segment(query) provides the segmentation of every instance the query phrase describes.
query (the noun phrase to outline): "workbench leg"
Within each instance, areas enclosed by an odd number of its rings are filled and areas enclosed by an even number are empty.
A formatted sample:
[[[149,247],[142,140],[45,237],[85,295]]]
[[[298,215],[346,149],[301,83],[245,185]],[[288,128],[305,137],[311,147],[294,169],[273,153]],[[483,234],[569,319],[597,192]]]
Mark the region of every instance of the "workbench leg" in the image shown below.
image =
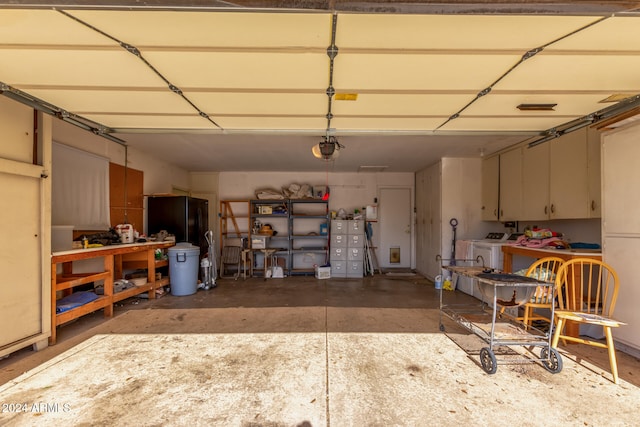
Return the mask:
[[[147,282],[154,283],[148,293],[148,299],[156,299],[156,281],[155,258],[155,249],[148,249],[147,252]]]
[[[108,298],[108,304],[104,308],[104,317],[113,317],[113,293],[114,271],[114,255],[108,255],[104,257],[104,270],[110,272],[108,276],[104,281],[104,296]]]
[[[52,262],[51,267],[51,302],[50,300],[51,308],[51,334],[49,338],[49,345],[56,345],[57,319],[56,305],[57,295],[57,264]]]

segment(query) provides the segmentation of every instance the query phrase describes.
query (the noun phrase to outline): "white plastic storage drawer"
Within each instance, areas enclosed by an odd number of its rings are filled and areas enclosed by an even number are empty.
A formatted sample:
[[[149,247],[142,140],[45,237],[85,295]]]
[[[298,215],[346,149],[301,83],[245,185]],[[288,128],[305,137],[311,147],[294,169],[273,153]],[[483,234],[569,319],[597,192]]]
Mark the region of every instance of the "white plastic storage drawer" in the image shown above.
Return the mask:
[[[332,220],[331,223],[331,233],[334,234],[347,234],[347,221],[345,220]]]
[[[346,248],[347,246],[347,235],[339,234],[333,234],[332,233],[330,241],[331,240],[330,246],[331,248],[335,248],[339,247]]]
[[[332,247],[330,253],[330,260],[347,260],[347,248],[341,247]]]
[[[348,247],[359,248],[363,248],[364,246],[364,236],[362,235],[348,235],[347,238],[347,245]]]
[[[363,263],[360,261],[347,261],[346,267],[347,271],[347,277],[363,277],[363,273],[364,269]]]
[[[348,222],[348,229],[347,233],[350,234],[361,234],[363,235],[365,231],[364,228],[364,221],[362,220],[351,220],[349,221]]]
[[[355,248],[349,247],[347,250],[347,260],[352,261],[358,261],[362,262],[364,258],[364,252],[363,248]]]
[[[335,278],[336,277],[347,277],[347,261],[332,261],[331,264],[331,277]]]

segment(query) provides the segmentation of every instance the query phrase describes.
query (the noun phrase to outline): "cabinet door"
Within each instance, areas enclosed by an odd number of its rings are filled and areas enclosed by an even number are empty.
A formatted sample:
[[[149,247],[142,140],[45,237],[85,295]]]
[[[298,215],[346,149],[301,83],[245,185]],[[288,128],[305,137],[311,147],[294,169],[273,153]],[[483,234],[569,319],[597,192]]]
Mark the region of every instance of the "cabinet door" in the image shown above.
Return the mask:
[[[142,232],[144,226],[143,221],[144,214],[143,210],[144,202],[143,187],[144,175],[142,171],[123,166],[113,163],[109,163],[109,179],[110,219],[112,227],[118,224],[128,223],[133,225],[135,230]]]
[[[637,214],[640,209],[640,201],[637,197],[637,187],[640,182],[640,169],[637,164],[637,160],[640,155],[640,147],[638,143],[638,136],[640,132],[637,125],[629,128],[614,131],[604,137],[602,149],[602,230],[604,236],[619,235],[630,237],[636,237],[636,245],[634,250],[627,253],[629,264],[634,263],[640,250],[640,241],[640,215]],[[609,250],[605,245],[604,249],[605,257],[611,259]],[[637,282],[630,286],[638,286]]]
[[[549,216],[549,144],[541,144],[531,148],[523,147],[523,173],[522,214],[520,219],[528,221],[543,220],[547,220]]]
[[[500,155],[500,186],[499,184],[500,191],[499,202],[500,209],[499,221],[516,221],[520,219],[522,206],[522,148],[512,150]]]
[[[586,134],[588,129],[584,128],[551,141],[550,152],[550,219],[573,219],[589,217],[589,202],[587,168],[587,139]]]
[[[482,165],[482,211],[481,216],[484,221],[498,221],[499,185],[499,156],[495,156],[483,160]]]
[[[600,131],[590,129],[587,132],[587,149],[588,163],[587,167],[589,200],[589,216],[592,218],[600,218],[602,213],[601,210],[601,148]]]

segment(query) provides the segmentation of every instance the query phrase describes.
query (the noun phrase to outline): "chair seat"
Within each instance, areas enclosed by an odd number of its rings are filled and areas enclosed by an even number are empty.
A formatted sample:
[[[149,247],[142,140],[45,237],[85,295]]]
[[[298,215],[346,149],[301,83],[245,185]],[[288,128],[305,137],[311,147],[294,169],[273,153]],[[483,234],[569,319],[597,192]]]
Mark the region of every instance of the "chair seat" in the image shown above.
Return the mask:
[[[556,316],[565,319],[582,323],[601,325],[612,327],[618,327],[626,324],[626,323],[618,321],[599,315],[588,313],[575,312],[562,310],[556,310],[555,312]]]

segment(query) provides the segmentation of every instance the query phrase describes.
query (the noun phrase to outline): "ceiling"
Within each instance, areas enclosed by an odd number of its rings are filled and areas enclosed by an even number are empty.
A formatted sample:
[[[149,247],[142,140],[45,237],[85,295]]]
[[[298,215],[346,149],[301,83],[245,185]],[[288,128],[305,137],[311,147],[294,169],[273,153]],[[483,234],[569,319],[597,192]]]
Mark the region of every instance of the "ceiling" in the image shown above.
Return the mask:
[[[327,2],[261,1],[247,2],[89,1],[80,6],[65,1],[59,2],[0,2],[0,88],[5,95],[29,102],[65,120],[54,120],[54,138],[62,142],[71,138],[108,137],[191,171],[335,171],[382,170],[388,172],[417,171],[445,156],[482,156],[524,141],[533,141],[553,130],[593,121],[592,113],[612,110],[636,99],[640,91],[640,3],[634,2],[429,2]],[[310,147],[331,134],[344,146],[337,159],[327,162],[313,158]],[[555,104],[550,111],[520,111],[519,104]],[[621,103],[602,102],[614,94]],[[72,122],[90,130],[92,135],[67,123]]]

